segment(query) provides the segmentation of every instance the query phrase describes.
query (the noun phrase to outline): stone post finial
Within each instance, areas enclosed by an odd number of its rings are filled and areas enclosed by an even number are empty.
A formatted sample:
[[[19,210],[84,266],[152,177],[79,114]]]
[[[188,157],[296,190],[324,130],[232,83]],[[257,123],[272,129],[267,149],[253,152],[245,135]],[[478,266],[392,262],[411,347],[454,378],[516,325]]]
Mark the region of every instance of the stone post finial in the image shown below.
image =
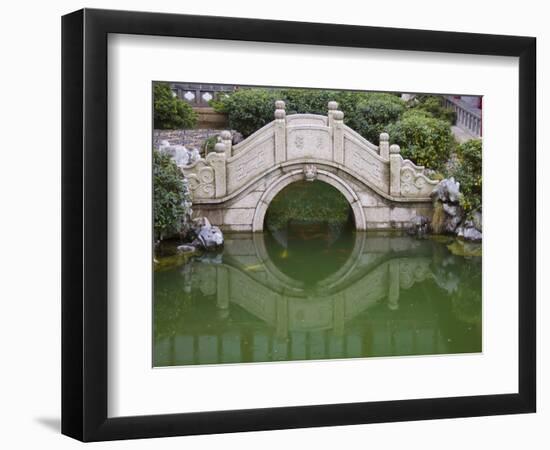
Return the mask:
[[[275,161],[278,163],[282,162],[286,160],[286,121],[285,102],[281,100],[276,100],[275,105],[276,109],[274,115],[275,119],[274,124],[275,150]]]
[[[226,151],[226,145],[221,141],[220,141],[216,143],[214,147],[214,151],[217,153],[225,153]]]
[[[333,161],[339,164],[344,164],[344,126],[343,122],[344,114],[342,111],[336,110],[329,110],[328,115],[328,121],[329,125],[332,129],[333,149]]]
[[[397,197],[401,196],[401,168],[403,159],[400,154],[400,148],[398,144],[394,144],[389,147],[390,183],[390,195]]]
[[[231,156],[232,150],[232,135],[230,131],[226,130],[225,130],[220,133],[221,143],[225,145],[226,150],[225,151],[228,158]]]
[[[335,101],[329,101],[327,107],[328,105],[328,111],[327,115],[328,119],[328,125],[329,127],[333,127],[334,118],[334,114],[337,112],[338,108],[338,103]]]
[[[281,120],[285,119],[286,114],[285,109],[285,102],[281,100],[277,100],[275,103],[276,110],[275,111],[274,116],[276,120]]]
[[[286,115],[285,110],[281,109],[276,109],[275,112],[274,116],[276,120],[282,120],[284,119]]]
[[[384,132],[380,134],[379,141],[379,153],[381,157],[385,159],[389,159],[390,146],[389,143],[389,134]]]

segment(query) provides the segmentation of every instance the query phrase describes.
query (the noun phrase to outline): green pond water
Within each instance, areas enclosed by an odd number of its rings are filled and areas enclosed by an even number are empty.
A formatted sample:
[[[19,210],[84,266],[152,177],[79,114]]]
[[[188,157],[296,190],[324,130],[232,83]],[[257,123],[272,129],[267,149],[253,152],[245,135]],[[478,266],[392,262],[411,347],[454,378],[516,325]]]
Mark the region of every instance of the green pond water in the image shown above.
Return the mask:
[[[351,224],[288,222],[287,226],[258,234],[225,234],[225,247],[221,253],[200,255],[187,259],[161,259],[154,276],[154,366],[163,366],[415,355],[481,352],[481,257],[461,256],[450,252],[456,242],[355,232]]]

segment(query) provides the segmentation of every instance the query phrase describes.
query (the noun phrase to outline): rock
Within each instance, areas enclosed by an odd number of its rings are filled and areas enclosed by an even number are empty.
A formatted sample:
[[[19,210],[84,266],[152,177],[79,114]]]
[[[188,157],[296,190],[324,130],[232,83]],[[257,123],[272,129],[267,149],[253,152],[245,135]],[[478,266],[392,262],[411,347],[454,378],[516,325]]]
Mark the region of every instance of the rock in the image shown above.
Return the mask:
[[[443,208],[446,214],[454,217],[457,216],[462,216],[462,210],[459,205],[455,205],[446,203],[443,203]]]
[[[434,200],[439,200],[444,203],[453,203],[457,204],[459,201],[460,187],[460,183],[456,181],[453,177],[446,179],[442,180],[433,190],[431,195]]]
[[[223,246],[224,242],[223,235],[219,227],[215,226],[201,228],[197,237],[202,246],[206,250],[215,250]]]
[[[195,219],[194,218],[192,226],[198,236],[198,233],[202,227],[211,227],[211,223],[209,222],[208,218],[204,217],[200,217]]]
[[[216,250],[222,247],[224,243],[223,233],[221,231],[218,226],[213,226],[205,216],[201,218],[197,219],[193,222],[193,227],[196,237],[195,241],[193,241],[193,245],[197,245],[208,251]]]
[[[187,166],[192,164],[197,161],[201,158],[199,152],[196,148],[188,149],[182,145],[170,145],[168,141],[162,140],[159,148],[159,152],[169,155],[174,161],[178,166]]]
[[[429,233],[430,229],[430,220],[424,216],[421,215],[414,217],[412,221],[412,225],[406,230],[409,235],[419,237],[419,238],[424,237]]]
[[[463,229],[463,237],[465,240],[474,241],[481,241],[482,239],[482,233],[475,228],[473,227],[468,227]]]
[[[242,134],[238,132],[235,132],[232,137],[232,145],[235,145],[239,143],[244,140],[244,138]]]
[[[481,228],[481,212],[475,211],[471,219],[464,220],[464,212],[462,208],[459,204],[460,198],[460,183],[451,178],[442,180],[431,194],[434,201],[434,214],[432,220],[432,228],[435,234],[442,233],[453,234],[466,240],[474,241],[478,241],[482,239]]]
[[[445,232],[450,233],[454,233],[461,222],[462,218],[461,216],[447,216],[445,222]]]
[[[188,150],[189,158],[189,163],[187,164],[192,164],[197,161],[201,159],[200,153],[198,149],[197,148],[193,148],[190,150]]]

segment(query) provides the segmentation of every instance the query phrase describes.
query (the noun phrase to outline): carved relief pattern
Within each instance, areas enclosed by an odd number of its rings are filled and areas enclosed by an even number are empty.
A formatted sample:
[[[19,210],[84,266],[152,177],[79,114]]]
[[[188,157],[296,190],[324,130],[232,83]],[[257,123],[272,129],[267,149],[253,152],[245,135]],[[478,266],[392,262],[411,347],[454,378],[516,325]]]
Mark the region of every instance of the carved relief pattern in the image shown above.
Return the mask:
[[[369,153],[372,151],[366,148],[362,148],[353,142],[346,140],[345,143],[346,164],[355,172],[382,189],[386,190],[388,185],[388,164],[379,160],[374,156]]]
[[[317,179],[317,167],[311,164],[307,164],[303,166],[304,177],[306,181],[313,181]]]
[[[191,192],[192,198],[196,199],[201,198],[213,198],[215,195],[215,176],[214,169],[208,165],[205,160],[199,160],[195,165],[181,169],[189,182],[189,188]]]
[[[288,131],[288,159],[296,159],[312,157],[319,159],[332,159],[332,147],[328,128],[314,127],[308,128],[293,128]]]
[[[406,197],[429,197],[433,189],[437,184],[439,182],[428,179],[423,172],[423,168],[413,167],[411,165],[407,165],[401,168],[401,194]]]
[[[274,165],[274,136],[265,141],[255,148],[248,152],[244,153],[237,159],[229,162],[227,169],[228,191],[234,191],[259,174]]]

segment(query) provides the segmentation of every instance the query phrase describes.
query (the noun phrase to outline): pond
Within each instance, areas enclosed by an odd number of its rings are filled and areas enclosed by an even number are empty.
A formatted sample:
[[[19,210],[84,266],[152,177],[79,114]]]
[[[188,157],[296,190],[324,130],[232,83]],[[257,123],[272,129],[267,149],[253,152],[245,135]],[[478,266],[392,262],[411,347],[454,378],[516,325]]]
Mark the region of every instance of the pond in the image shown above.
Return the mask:
[[[460,256],[455,250],[456,242],[446,238],[431,238],[420,240],[407,236],[354,231],[349,221],[319,222],[289,220],[282,226],[269,228],[267,232],[226,234],[224,250],[217,254],[205,254],[170,264],[161,258],[154,276],[154,367],[211,364],[443,354],[480,352],[482,348],[481,256]]]

